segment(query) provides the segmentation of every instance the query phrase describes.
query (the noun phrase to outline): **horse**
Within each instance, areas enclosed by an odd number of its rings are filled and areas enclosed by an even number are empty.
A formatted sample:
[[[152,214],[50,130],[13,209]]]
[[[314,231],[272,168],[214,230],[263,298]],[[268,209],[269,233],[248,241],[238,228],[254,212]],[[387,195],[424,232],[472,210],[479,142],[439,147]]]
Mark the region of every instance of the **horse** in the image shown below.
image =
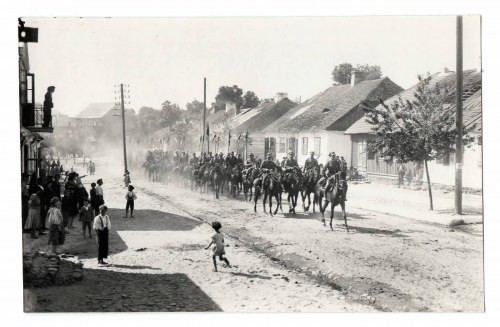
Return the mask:
[[[269,214],[273,217],[272,204],[272,197],[274,196],[277,202],[276,209],[274,212],[275,215],[280,207],[282,211],[281,205],[283,188],[282,185],[282,176],[281,172],[276,175],[271,172],[263,176],[262,183],[262,187],[264,191],[263,205],[264,213],[267,213],[266,206],[266,201],[269,197]],[[257,202],[257,197],[258,195],[257,190],[255,194],[256,198],[255,202]],[[256,210],[255,205],[254,208]]]
[[[217,199],[219,199],[219,192],[220,192],[223,181],[223,175],[221,167],[218,164],[214,167],[213,172],[213,181],[215,197]]]
[[[256,180],[257,179],[260,172],[258,168],[251,167],[251,168],[244,169],[242,173],[243,185],[243,189],[245,197],[245,201],[250,201],[252,197],[253,193],[252,188],[253,188],[254,180]],[[250,193],[249,195],[248,197],[248,193]]]
[[[236,190],[238,190],[238,194],[241,190],[239,186],[242,180],[242,174],[238,166],[234,166],[230,171],[229,177],[230,177],[231,190],[230,190],[233,197],[236,197]]]
[[[347,185],[345,179],[342,179],[342,175],[340,171],[329,178],[325,190],[325,202],[323,208],[320,207],[322,215],[322,223],[326,226],[324,214],[329,203],[331,203],[330,226],[331,230],[333,230],[332,223],[334,215],[334,210],[335,206],[339,205],[341,206],[346,230],[348,233],[349,229],[347,223],[346,215],[345,210],[345,201],[346,197]]]
[[[289,213],[295,213],[295,208],[297,204],[298,195],[301,189],[302,179],[302,174],[299,167],[288,168],[285,172],[285,176],[283,179],[283,186],[284,190],[288,193],[287,200],[289,207]],[[291,205],[289,204],[291,199]]]
[[[313,193],[313,213],[315,213],[315,207],[317,203],[315,199],[316,195],[315,189],[316,185],[320,178],[320,172],[319,167],[315,167],[308,170],[305,174],[301,184],[301,190],[302,204],[304,212],[308,212],[311,204],[311,199],[310,194]],[[308,202],[307,207],[305,204],[307,198]]]

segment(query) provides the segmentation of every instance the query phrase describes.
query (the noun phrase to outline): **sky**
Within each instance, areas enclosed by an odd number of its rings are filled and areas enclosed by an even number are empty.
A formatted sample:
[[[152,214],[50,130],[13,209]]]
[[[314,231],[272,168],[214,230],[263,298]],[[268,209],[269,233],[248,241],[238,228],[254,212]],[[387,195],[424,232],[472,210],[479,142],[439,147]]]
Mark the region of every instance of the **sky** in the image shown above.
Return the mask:
[[[442,71],[444,67],[455,70],[456,50],[456,16],[366,16],[360,17],[242,18],[24,18],[27,26],[40,28],[38,43],[29,43],[30,71],[35,74],[37,102],[42,102],[47,86],[56,85],[56,92],[53,97],[55,111],[72,116],[76,115],[90,103],[115,101],[115,85],[122,83],[130,85],[130,108],[138,109],[143,106],[159,108],[166,99],[183,107],[194,98],[203,102],[203,78],[207,77],[207,107],[212,103],[219,87],[225,85],[237,85],[245,91],[252,90],[261,98],[273,97],[276,92],[287,92],[291,101],[299,98],[303,101],[332,85],[331,73],[335,65],[343,63],[380,65],[384,75],[405,89],[416,83],[417,75]],[[480,16],[464,16],[464,69],[479,69],[481,64]]]

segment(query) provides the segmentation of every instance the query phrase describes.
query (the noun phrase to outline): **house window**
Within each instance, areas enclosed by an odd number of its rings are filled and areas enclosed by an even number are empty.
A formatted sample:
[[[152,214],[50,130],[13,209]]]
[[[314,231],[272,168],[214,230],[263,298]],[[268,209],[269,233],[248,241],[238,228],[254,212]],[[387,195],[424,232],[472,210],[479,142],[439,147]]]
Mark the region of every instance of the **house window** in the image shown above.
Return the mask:
[[[307,137],[303,137],[302,144],[302,155],[307,155],[308,151],[308,139]]]
[[[278,153],[285,153],[286,151],[286,138],[282,137],[281,137],[277,140],[279,141],[278,146]]]
[[[319,137],[315,137],[314,140],[314,149],[315,155],[321,155],[321,138]]]
[[[289,138],[288,141],[288,150],[290,151],[297,152],[297,142],[296,138]]]
[[[366,150],[367,154],[367,160],[374,160],[375,158],[375,153],[376,155],[375,151],[370,150],[370,144],[373,142],[369,142],[368,141]]]

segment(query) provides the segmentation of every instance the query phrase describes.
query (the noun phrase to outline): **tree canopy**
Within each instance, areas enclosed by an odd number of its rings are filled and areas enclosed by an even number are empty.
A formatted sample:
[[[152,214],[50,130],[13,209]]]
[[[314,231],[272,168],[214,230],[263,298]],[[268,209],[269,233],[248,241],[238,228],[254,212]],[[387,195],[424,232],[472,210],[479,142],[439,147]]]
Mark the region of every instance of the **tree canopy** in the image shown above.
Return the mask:
[[[454,146],[457,135],[455,120],[455,111],[450,103],[451,93],[449,89],[441,86],[437,83],[431,87],[431,78],[428,74],[426,77],[419,76],[419,83],[413,95],[413,99],[404,101],[401,97],[396,101],[388,105],[381,101],[381,106],[373,108],[365,104],[363,108],[366,113],[367,122],[373,125],[375,133],[380,137],[369,145],[369,151],[376,151],[382,156],[393,156],[402,162],[412,161],[417,162],[425,162],[430,192],[430,183],[428,174],[427,163],[442,155],[454,152]],[[473,139],[468,136],[467,130],[463,129],[464,144],[468,143]],[[430,193],[431,206],[432,210],[432,194]]]
[[[369,64],[359,65],[359,64],[355,67],[349,63],[343,63],[334,67],[334,69],[332,72],[332,77],[333,81],[339,84],[349,84],[351,80],[351,74],[353,70],[357,70],[366,74],[366,80],[371,80],[381,78],[382,72],[380,66],[376,65],[367,65]]]
[[[253,108],[257,107],[260,103],[260,101],[256,94],[255,93],[251,91],[247,91],[243,97],[242,103],[242,107],[245,108]]]

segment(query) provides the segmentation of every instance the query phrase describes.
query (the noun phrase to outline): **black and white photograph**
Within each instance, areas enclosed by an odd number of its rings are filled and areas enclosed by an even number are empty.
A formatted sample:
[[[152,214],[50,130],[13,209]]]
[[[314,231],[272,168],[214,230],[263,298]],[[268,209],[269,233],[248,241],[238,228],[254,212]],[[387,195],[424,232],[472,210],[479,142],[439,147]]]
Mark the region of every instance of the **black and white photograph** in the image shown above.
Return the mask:
[[[19,181],[21,205],[16,216],[8,215],[17,227],[10,231],[22,244],[22,293],[24,313],[184,312],[276,313],[485,312],[483,183],[483,118],[482,14],[478,12],[455,15],[299,16],[138,17],[20,16],[8,24],[17,24],[19,139],[9,132],[19,150],[7,157],[20,163],[19,170],[9,172]]]

